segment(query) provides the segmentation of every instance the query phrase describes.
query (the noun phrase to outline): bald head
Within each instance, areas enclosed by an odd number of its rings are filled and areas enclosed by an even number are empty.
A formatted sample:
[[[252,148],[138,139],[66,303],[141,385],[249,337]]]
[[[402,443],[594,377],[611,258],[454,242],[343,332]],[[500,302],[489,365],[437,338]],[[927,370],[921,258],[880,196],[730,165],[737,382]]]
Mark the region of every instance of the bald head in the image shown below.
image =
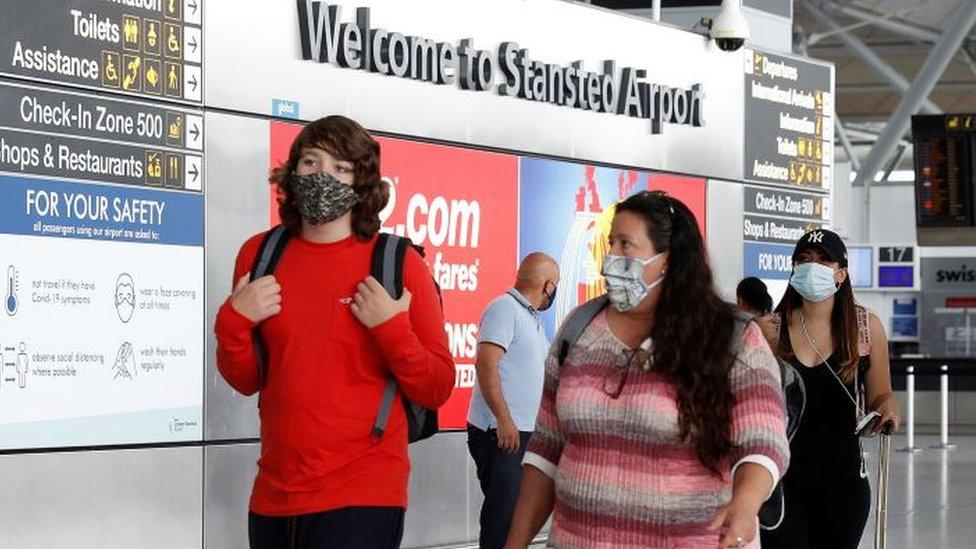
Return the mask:
[[[542,290],[544,285],[548,282],[557,283],[559,279],[559,267],[555,260],[543,253],[536,252],[530,254],[524,258],[519,267],[516,279],[516,286],[521,290]]]
[[[516,278],[515,288],[537,309],[544,310],[552,305],[559,280],[559,266],[551,257],[539,252],[530,254],[524,258],[519,267]]]

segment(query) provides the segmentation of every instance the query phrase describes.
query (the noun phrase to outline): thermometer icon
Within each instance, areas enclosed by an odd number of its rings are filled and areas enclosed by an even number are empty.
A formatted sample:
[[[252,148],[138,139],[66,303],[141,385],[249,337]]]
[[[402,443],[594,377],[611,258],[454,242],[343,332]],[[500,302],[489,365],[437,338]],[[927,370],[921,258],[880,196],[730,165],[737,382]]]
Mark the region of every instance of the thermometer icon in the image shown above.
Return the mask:
[[[16,270],[12,264],[8,268],[8,290],[6,298],[4,300],[4,308],[9,316],[16,314],[18,307],[18,300],[16,294],[16,289],[17,275]]]

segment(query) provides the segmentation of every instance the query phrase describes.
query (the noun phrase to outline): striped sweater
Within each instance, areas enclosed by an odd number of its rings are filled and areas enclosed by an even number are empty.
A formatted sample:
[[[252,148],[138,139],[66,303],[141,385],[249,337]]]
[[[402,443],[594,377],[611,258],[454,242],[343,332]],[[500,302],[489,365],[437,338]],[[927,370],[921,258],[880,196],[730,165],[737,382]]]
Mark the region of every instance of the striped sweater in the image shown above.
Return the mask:
[[[730,501],[734,467],[749,461],[767,468],[776,482],[787,467],[789,451],[785,430],[779,368],[758,326],[752,322],[743,334],[743,345],[730,375],[735,401],[732,413],[733,456],[721,466],[721,478],[702,465],[690,440],[679,440],[677,390],[658,373],[631,367],[617,399],[608,395],[619,383],[629,349],[609,331],[605,312],[596,317],[567,356],[560,374],[554,345],[547,359],[545,385],[537,425],[524,460],[555,480],[555,504],[549,546],[557,548],[639,548],[656,547],[683,548],[717,547],[720,533],[706,529],[718,508]]]

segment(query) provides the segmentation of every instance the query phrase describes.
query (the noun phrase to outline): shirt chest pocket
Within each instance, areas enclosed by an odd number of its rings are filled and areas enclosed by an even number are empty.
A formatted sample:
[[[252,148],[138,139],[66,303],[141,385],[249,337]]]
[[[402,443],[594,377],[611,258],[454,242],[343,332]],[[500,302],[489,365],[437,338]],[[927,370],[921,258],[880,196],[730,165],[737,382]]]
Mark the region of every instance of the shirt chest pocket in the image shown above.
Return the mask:
[[[388,373],[380,352],[368,329],[356,318],[351,309],[353,298],[337,298],[330,307],[330,315],[326,337],[326,351],[329,362],[345,372],[350,383],[375,382],[376,378],[387,377]]]

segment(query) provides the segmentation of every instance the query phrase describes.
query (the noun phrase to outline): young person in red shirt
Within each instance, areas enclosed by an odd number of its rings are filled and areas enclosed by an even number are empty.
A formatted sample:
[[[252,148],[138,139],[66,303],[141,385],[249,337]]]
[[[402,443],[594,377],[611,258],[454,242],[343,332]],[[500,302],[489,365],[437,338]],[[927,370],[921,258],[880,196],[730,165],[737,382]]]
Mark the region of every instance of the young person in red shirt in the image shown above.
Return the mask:
[[[216,323],[218,369],[231,386],[247,396],[260,391],[261,453],[250,503],[249,534],[251,549],[292,548],[398,548],[402,536],[409,470],[407,421],[402,406],[394,406],[383,436],[370,437],[390,375],[396,379],[398,392],[424,407],[435,409],[447,400],[454,385],[455,371],[445,334],[437,290],[423,258],[411,247],[404,261],[404,295],[396,301],[369,275],[373,248],[380,226],[379,214],[389,198],[389,188],[380,179],[380,146],[356,121],[333,115],[306,126],[293,143],[287,162],[273,171],[270,182],[278,187],[280,217],[292,236],[272,275],[250,280],[250,271],[264,234],[255,235],[243,244],[236,261],[233,292],[218,312]],[[258,330],[267,349],[267,374],[260,375],[251,331]]]

